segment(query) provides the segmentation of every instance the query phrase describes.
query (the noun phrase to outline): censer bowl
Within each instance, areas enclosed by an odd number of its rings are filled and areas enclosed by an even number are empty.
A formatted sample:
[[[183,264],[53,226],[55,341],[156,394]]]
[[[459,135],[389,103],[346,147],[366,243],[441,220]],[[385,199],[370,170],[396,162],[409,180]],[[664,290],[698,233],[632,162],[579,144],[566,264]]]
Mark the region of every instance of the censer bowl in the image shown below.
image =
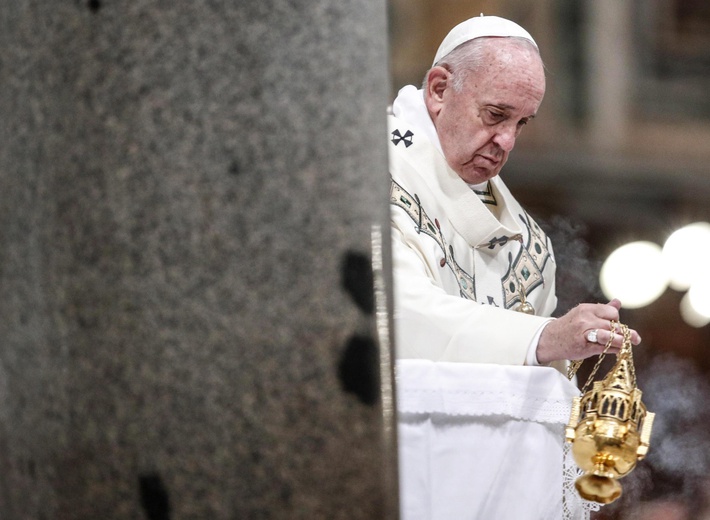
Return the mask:
[[[587,500],[594,501],[604,504],[611,503],[621,495],[622,488],[617,480],[632,471],[638,459],[637,453],[640,443],[640,436],[635,429],[614,419],[597,417],[584,420],[577,426],[572,451],[575,462],[586,473],[576,481],[575,485],[580,495]]]

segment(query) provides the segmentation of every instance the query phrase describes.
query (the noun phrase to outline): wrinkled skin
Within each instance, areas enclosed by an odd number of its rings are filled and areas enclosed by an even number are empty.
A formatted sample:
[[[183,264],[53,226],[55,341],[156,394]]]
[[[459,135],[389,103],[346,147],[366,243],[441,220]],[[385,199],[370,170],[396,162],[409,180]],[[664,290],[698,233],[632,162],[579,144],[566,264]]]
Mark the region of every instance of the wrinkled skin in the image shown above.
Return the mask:
[[[581,304],[575,307],[563,316],[552,321],[546,326],[541,335],[537,349],[537,358],[540,363],[547,363],[555,360],[570,359],[583,359],[602,353],[611,335],[611,320],[619,321],[619,311],[621,307],[621,302],[615,299],[607,304]],[[623,338],[621,334],[617,332],[607,353],[617,354],[622,346]],[[597,343],[590,343],[586,337],[588,332],[594,329],[598,330]],[[636,346],[642,341],[636,330],[631,330],[631,343]]]
[[[429,72],[425,97],[426,105],[437,132],[447,163],[468,184],[480,184],[497,175],[505,163],[523,126],[536,114],[545,93],[545,77],[541,59],[535,50],[511,41],[496,38],[490,39],[485,48],[486,64],[468,75],[462,89],[458,92],[453,85],[453,72],[442,66],[433,67]]]

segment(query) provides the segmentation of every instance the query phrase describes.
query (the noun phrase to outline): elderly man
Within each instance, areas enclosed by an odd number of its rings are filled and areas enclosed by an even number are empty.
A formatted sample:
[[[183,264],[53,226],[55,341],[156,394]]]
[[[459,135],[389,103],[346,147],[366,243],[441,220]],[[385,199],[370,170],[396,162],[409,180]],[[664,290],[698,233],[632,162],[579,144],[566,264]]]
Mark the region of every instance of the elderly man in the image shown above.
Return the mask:
[[[568,361],[586,358],[604,351],[618,352],[623,339],[613,331],[621,305],[615,300],[606,304],[581,304],[559,319],[549,318],[556,307],[554,254],[546,234],[520,206],[498,175],[524,126],[535,118],[545,92],[545,73],[537,46],[528,32],[509,20],[483,15],[458,24],[442,42],[421,90],[409,85],[398,93],[389,120],[393,255],[394,267],[402,516],[405,520],[430,519],[583,518],[590,508],[575,495],[572,485],[575,470],[564,451],[563,429],[576,388],[564,375]],[[639,344],[639,335],[632,330],[632,343]]]

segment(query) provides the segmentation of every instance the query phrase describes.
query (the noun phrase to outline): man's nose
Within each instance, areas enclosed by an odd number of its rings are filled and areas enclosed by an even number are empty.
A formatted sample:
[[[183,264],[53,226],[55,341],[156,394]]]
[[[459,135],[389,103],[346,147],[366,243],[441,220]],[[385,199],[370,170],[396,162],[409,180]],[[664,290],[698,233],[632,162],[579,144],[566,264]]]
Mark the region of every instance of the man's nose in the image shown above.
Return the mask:
[[[498,146],[506,152],[509,152],[513,149],[517,135],[517,129],[509,125],[504,125],[497,128],[496,134],[493,140]]]

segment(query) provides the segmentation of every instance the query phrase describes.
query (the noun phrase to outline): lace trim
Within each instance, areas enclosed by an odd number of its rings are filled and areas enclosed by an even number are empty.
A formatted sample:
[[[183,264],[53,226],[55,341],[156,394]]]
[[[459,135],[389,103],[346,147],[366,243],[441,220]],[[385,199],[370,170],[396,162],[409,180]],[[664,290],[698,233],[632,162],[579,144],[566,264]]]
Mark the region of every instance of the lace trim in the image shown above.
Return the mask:
[[[438,362],[405,359],[397,361],[396,370],[397,406],[399,413],[420,414],[434,413],[447,415],[476,417],[505,415],[515,419],[564,425],[568,422],[573,397],[579,395],[579,390],[555,369],[547,367],[508,366],[465,363]]]
[[[583,474],[574,461],[571,451],[571,445],[564,441],[563,452],[563,495],[562,499],[563,515],[563,520],[589,520],[591,511],[600,511],[600,504],[582,499],[578,493],[574,484],[577,478]]]

